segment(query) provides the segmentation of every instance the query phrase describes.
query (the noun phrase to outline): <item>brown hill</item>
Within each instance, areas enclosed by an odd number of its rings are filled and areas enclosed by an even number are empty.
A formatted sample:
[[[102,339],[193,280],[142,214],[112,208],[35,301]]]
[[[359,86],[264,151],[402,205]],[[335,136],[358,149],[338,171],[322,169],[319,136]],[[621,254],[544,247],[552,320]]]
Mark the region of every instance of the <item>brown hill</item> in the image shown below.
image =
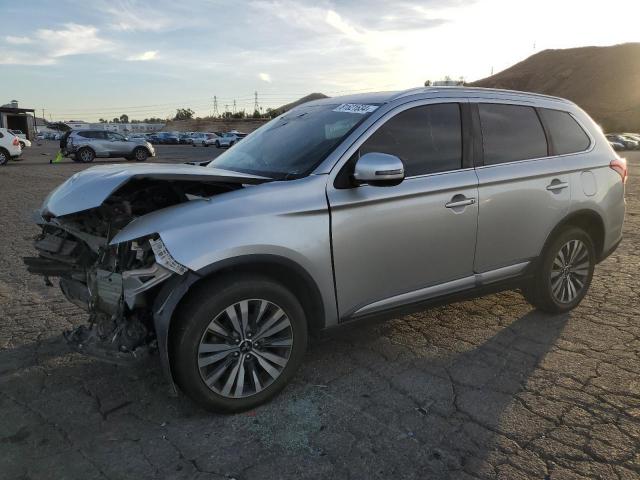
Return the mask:
[[[490,77],[471,83],[472,86],[500,88],[534,92],[558,96],[572,100],[586,111],[607,131],[640,131],[640,43],[628,43],[606,47],[588,47],[542,51],[507,69]]]
[[[312,93],[301,98],[291,103],[282,106],[275,109],[278,114],[280,114],[293,108],[304,103],[319,99],[328,98],[328,96],[324,94],[320,93]]]

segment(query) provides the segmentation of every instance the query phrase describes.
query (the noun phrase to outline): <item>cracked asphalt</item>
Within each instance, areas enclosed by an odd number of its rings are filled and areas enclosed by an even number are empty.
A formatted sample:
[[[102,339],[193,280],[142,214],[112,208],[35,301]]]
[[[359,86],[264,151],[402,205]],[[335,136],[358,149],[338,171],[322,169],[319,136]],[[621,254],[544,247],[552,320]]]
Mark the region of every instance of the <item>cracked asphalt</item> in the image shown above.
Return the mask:
[[[331,339],[311,343],[304,365],[294,380],[273,402],[248,413],[230,416],[206,413],[183,396],[169,397],[156,357],[134,367],[116,367],[67,351],[59,332],[84,322],[87,315],[63,299],[62,293],[26,273],[20,257],[33,254],[31,240],[37,230],[28,217],[51,189],[84,166],[71,163],[48,165],[54,149],[51,143],[28,150],[23,161],[0,168],[0,233],[0,479],[201,479],[306,478],[371,479],[410,478],[495,479],[640,479],[640,254],[640,153],[625,153],[632,168],[627,190],[627,216],[624,241],[613,255],[597,267],[590,293],[578,308],[565,317],[536,313],[517,292],[506,292],[358,328]],[[215,155],[215,150],[172,147],[161,149],[157,162]]]

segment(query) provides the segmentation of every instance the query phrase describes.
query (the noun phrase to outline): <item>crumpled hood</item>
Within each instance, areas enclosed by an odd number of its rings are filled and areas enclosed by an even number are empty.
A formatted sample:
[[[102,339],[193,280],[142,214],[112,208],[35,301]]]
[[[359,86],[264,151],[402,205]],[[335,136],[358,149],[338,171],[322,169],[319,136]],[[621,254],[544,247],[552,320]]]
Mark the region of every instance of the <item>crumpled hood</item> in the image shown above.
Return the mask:
[[[258,184],[269,180],[268,178],[213,168],[184,164],[161,164],[144,163],[133,165],[107,165],[94,167],[75,174],[50,193],[41,207],[41,215],[46,216],[61,216],[79,212],[98,207],[114,192],[128,182],[134,179],[152,179],[172,181],[179,180],[210,182],[219,182],[241,184]]]

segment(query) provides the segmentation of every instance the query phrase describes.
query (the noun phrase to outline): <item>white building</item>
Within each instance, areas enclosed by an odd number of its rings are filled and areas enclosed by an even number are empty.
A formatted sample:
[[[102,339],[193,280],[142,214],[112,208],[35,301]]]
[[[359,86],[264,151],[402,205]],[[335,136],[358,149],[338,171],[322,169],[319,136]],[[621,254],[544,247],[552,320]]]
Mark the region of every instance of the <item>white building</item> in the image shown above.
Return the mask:
[[[148,133],[161,130],[165,124],[161,123],[114,123],[110,122],[106,123],[91,123],[84,121],[79,121],[71,120],[63,123],[69,126],[73,130],[84,130],[88,129],[97,130],[107,130],[125,134],[132,133]]]

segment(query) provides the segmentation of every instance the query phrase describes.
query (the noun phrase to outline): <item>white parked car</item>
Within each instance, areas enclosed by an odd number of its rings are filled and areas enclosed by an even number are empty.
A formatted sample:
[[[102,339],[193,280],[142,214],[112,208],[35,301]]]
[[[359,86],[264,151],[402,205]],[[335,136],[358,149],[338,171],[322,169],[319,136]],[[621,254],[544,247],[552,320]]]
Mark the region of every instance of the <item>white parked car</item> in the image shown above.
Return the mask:
[[[19,140],[21,148],[23,149],[26,147],[30,147],[32,146],[31,141],[27,139],[26,134],[24,133],[20,130],[11,130],[10,128],[9,132],[16,136]]]
[[[225,133],[220,137],[216,139],[214,143],[217,148],[226,147],[231,147],[242,139],[247,136],[247,134],[234,131]]]
[[[20,143],[20,139],[8,130],[4,128],[0,128],[0,165],[6,165],[10,159],[18,158],[21,154],[22,150]]]
[[[193,146],[209,146],[215,143],[215,139],[219,138],[215,133],[207,132],[195,132],[192,136],[192,142],[191,142]]]

